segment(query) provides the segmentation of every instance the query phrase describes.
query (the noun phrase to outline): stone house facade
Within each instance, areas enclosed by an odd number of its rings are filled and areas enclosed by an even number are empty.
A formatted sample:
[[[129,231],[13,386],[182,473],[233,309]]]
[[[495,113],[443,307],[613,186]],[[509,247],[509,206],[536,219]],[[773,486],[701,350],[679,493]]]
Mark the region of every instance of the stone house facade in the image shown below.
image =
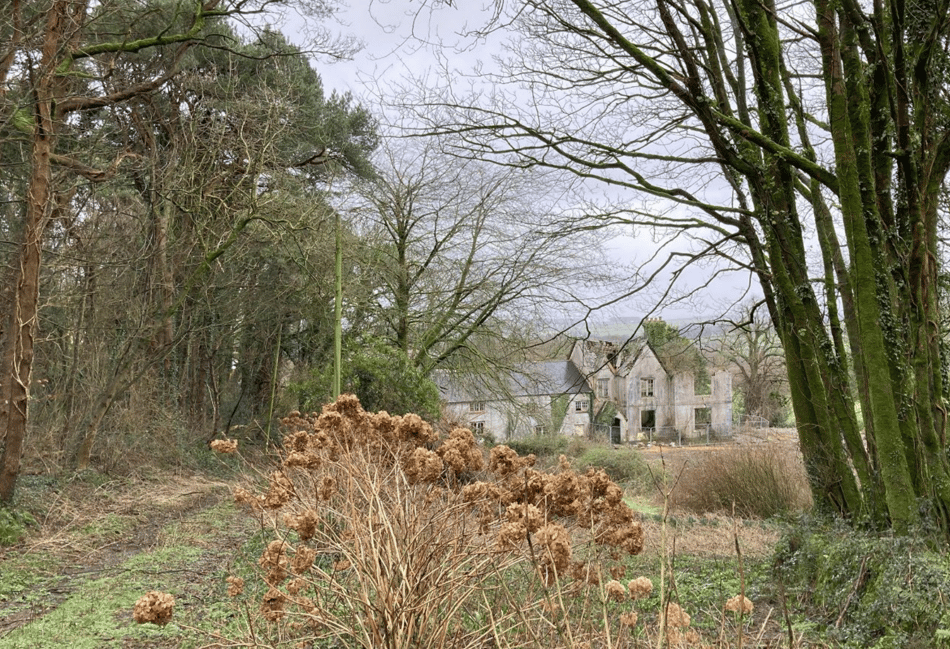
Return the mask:
[[[570,358],[580,371],[606,389],[597,392],[593,412],[595,418],[609,408],[616,410],[610,437],[615,441],[630,442],[658,439],[679,440],[710,436],[731,436],[732,416],[732,374],[722,369],[712,372],[708,388],[698,393],[694,373],[689,371],[674,372],[665,367],[649,344],[643,340],[635,340],[620,344],[608,341],[580,340],[573,345]]]
[[[567,360],[530,363],[510,376],[504,388],[489,388],[466,383],[446,372],[435,377],[442,393],[446,415],[471,428],[476,434],[487,435],[499,441],[543,433],[554,433],[568,436],[605,437],[605,428],[610,440],[619,443],[659,440],[673,441],[706,437],[725,437],[731,434],[732,410],[732,374],[723,370],[713,372],[707,389],[698,394],[693,372],[672,372],[665,367],[649,344],[642,340],[623,343],[593,340],[579,340],[574,343]]]

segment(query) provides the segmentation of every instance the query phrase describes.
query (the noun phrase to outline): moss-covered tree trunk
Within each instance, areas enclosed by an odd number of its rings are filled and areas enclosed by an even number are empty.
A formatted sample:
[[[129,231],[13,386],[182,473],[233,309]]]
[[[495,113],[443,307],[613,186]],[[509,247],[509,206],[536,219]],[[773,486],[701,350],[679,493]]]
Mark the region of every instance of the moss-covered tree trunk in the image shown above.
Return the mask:
[[[599,36],[621,53],[609,55],[647,75],[689,113],[693,132],[702,131],[745,215],[733,220],[704,207],[714,227],[733,227],[746,247],[783,347],[802,449],[817,504],[847,517],[866,517],[906,534],[921,521],[921,511],[950,535],[950,474],[946,434],[948,411],[938,286],[937,204],[950,164],[950,107],[944,87],[950,71],[950,4],[939,0],[927,0],[911,9],[898,0],[870,4],[849,0],[815,0],[813,26],[795,28],[804,17],[769,0],[740,0],[723,4],[732,31],[723,30],[707,2],[672,3],[656,0],[649,21],[623,20],[591,0],[571,0]],[[790,74],[790,63],[809,70],[815,66],[788,58],[798,45],[810,48],[824,82],[824,101],[815,115],[815,90],[802,90],[801,78]],[[821,252],[818,282],[806,240],[802,214],[810,211]],[[600,150],[649,162],[652,150],[622,151],[604,144]],[[631,172],[631,184],[657,196],[659,186]],[[830,141],[822,162],[810,140],[817,134]],[[840,215],[845,240],[840,241],[829,205]],[[858,428],[855,405],[862,408],[864,431]],[[591,160],[586,168],[596,174],[600,161]],[[550,15],[562,16],[551,4]],[[854,367],[853,386],[847,367]]]

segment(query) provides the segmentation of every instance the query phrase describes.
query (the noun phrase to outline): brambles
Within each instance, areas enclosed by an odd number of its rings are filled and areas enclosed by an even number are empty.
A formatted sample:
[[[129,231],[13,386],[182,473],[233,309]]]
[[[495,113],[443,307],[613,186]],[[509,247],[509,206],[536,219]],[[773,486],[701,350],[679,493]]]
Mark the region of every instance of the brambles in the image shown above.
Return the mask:
[[[577,459],[577,465],[580,470],[585,470],[590,467],[603,468],[609,477],[619,483],[644,491],[653,486],[653,479],[650,467],[636,448],[618,448],[592,447],[585,450]]]
[[[950,567],[945,548],[928,547],[925,532],[916,539],[853,531],[843,523],[804,517],[787,531],[775,558],[775,571],[787,594],[808,612],[808,618],[825,629],[829,639],[848,649],[860,647],[945,647],[950,618],[943,603],[950,588]]]

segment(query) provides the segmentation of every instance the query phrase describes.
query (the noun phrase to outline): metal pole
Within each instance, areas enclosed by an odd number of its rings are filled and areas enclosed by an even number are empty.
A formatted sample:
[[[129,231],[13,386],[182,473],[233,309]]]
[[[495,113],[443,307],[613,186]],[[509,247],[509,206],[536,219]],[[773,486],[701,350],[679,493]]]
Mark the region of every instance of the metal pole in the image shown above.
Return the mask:
[[[342,345],[342,229],[340,213],[336,209],[336,278],[335,317],[334,359],[333,394],[334,401],[339,397],[341,389]]]

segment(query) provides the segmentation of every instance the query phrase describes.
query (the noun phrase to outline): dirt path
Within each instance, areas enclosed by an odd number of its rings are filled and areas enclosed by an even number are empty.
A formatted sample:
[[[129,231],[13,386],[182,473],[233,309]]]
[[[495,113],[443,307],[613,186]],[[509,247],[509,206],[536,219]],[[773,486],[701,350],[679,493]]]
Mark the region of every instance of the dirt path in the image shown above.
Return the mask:
[[[107,480],[94,475],[60,484],[26,479],[21,498],[39,522],[18,546],[0,549],[0,649],[55,647],[180,647],[185,640],[179,629],[144,629],[133,624],[131,613],[135,599],[148,590],[166,590],[176,595],[176,608],[200,616],[199,606],[223,595],[221,584],[250,533],[249,522],[231,505],[232,480],[193,475],[162,475],[137,479]]]

